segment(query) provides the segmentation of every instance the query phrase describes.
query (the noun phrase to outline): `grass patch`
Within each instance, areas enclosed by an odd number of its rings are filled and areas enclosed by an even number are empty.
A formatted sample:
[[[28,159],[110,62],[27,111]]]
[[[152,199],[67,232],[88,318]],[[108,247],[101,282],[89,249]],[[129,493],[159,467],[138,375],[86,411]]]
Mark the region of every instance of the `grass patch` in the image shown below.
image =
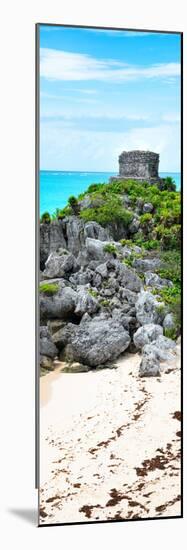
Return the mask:
[[[41,283],[39,289],[40,293],[44,294],[48,296],[52,296],[56,294],[57,293],[59,289],[59,285],[56,283]]]
[[[175,327],[171,328],[164,328],[164,336],[171,339],[175,340],[177,336],[177,331]]]
[[[103,250],[108,253],[113,254],[117,255],[115,254],[117,254],[117,249],[115,245],[111,243],[111,244],[109,243],[105,245]]]

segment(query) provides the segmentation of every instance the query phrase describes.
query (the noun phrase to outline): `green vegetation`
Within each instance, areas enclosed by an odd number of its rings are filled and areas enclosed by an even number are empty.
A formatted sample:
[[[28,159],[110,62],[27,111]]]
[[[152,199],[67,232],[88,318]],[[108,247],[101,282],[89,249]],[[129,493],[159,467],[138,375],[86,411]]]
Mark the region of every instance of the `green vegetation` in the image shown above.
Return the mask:
[[[133,219],[133,213],[129,211],[122,206],[122,201],[120,197],[106,193],[106,200],[96,207],[90,208],[85,209],[80,212],[80,217],[86,221],[95,221],[104,226],[110,223],[121,222],[123,223],[124,227],[128,227]]]
[[[178,334],[177,331],[177,329],[173,327],[174,328],[165,328],[164,331],[164,336],[168,338],[170,338],[174,340],[175,340]]]
[[[100,305],[104,307],[109,307],[110,303],[110,301],[106,299],[102,299],[101,301],[100,299]]]
[[[127,258],[123,259],[122,263],[126,264],[127,266],[132,267],[135,260],[138,259],[143,259],[144,257],[144,251],[140,252],[142,253],[137,253],[133,251],[132,251],[131,255]]]
[[[167,177],[162,181],[164,182],[159,182],[159,189],[162,190],[172,191],[176,191],[176,186],[174,181],[173,178],[169,177]]]
[[[96,291],[91,288],[89,290],[88,288],[88,293],[92,296],[96,298],[97,298],[98,294],[97,291]]]
[[[166,306],[163,304],[161,304],[157,306],[156,309],[157,313],[162,315],[167,313]]]
[[[159,248],[159,241],[155,240],[146,240],[148,241],[144,241],[141,245],[146,250],[154,250]]]
[[[109,253],[112,254],[116,255],[117,251],[117,249],[115,245],[111,243],[111,244],[109,243],[104,246],[104,251]]]
[[[140,221],[142,225],[149,224],[147,223],[151,222],[153,217],[152,214],[148,213],[146,213],[140,216]]]
[[[126,239],[122,239],[119,241],[122,246],[132,247],[134,244],[132,241],[133,240]]]
[[[41,223],[46,223],[46,224],[51,222],[51,217],[49,213],[48,212],[44,212],[41,217]]]
[[[103,226],[112,226],[115,230],[115,234],[125,235],[120,244],[132,248],[132,253],[129,257],[122,261],[131,268],[135,259],[144,257],[144,255],[153,257],[158,256],[162,261],[161,267],[156,271],[160,276],[173,282],[173,287],[165,287],[159,291],[153,288],[152,292],[159,295],[158,299],[166,304],[167,310],[173,313],[176,324],[176,333],[178,333],[180,322],[180,310],[181,276],[180,270],[181,262],[180,254],[181,240],[181,194],[177,190],[173,178],[166,178],[151,186],[148,182],[138,182],[131,179],[127,180],[119,180],[106,183],[91,184],[86,191],[77,198],[73,196],[69,197],[68,204],[62,209],[57,209],[52,217],[47,211],[41,217],[41,223],[49,223],[54,219],[62,220],[67,216],[74,214],[86,222],[95,221]],[[132,233],[130,225],[134,217],[134,212],[139,212],[140,227],[136,233]],[[89,194],[90,208],[83,208],[80,212],[79,201]],[[110,254],[117,255],[117,250],[114,244],[110,243],[103,249]],[[144,203],[150,203],[154,206],[152,213],[142,213]],[[134,245],[141,246],[142,253],[137,255],[133,249]],[[130,207],[124,207],[124,198],[126,194],[130,200]],[[109,300],[102,300],[101,304],[106,308],[109,304]]]
[[[169,287],[165,287],[159,291],[160,296],[168,307],[168,311],[173,313],[176,325],[176,331],[178,332],[180,326],[181,320],[181,258],[180,249],[176,249],[165,252],[161,252],[160,257],[162,262],[161,267],[156,272],[163,278],[171,280],[174,286]]]
[[[59,289],[59,285],[56,283],[41,283],[39,289],[40,293],[42,293],[48,296],[52,296],[56,294],[57,293]]]
[[[75,215],[79,213],[79,207],[77,198],[74,196],[70,196],[68,200],[68,204],[69,206],[72,210],[73,214],[75,214]]]

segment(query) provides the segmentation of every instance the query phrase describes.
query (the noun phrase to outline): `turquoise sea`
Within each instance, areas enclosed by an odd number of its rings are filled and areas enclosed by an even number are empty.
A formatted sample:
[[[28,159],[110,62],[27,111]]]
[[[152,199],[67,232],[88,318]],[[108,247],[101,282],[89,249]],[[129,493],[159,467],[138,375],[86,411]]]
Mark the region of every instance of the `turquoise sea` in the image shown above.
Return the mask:
[[[87,172],[65,171],[48,171],[42,170],[40,173],[40,214],[45,212],[54,213],[56,208],[62,208],[65,206],[70,195],[78,196],[78,195],[86,190],[91,183],[107,183],[110,176],[114,176],[118,174],[110,172]],[[161,172],[159,176],[164,177],[171,176],[175,181],[178,190],[180,187],[180,173],[172,173]]]

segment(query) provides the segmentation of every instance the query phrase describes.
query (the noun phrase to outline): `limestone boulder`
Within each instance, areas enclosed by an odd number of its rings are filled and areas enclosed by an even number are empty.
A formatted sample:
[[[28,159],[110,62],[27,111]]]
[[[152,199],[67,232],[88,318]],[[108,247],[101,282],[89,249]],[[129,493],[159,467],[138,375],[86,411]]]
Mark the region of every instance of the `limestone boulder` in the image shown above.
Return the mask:
[[[54,296],[48,296],[40,295],[40,312],[41,320],[62,319],[67,319],[71,317],[75,310],[77,297],[76,292],[68,287],[60,289]]]
[[[133,267],[138,271],[141,272],[145,272],[149,271],[153,272],[158,269],[161,264],[161,260],[158,258],[147,258],[143,259],[139,258],[140,259],[135,259],[133,263]]]
[[[83,287],[78,290],[77,294],[76,303],[75,314],[78,316],[82,317],[85,313],[92,314],[97,312],[100,306],[99,305],[98,301],[88,290]]]
[[[154,324],[162,324],[164,316],[164,304],[157,301],[155,296],[150,293],[151,292],[145,291],[141,291],[138,296],[138,298],[135,304],[136,312],[136,316],[138,321],[141,325]]]
[[[167,329],[171,330],[175,329],[175,325],[176,325],[174,317],[172,313],[168,313],[165,317],[163,323],[164,330],[165,329]]]
[[[67,346],[65,352],[67,359],[79,362],[95,368],[98,365],[106,363],[106,362],[115,360],[120,354],[126,350],[130,343],[130,338],[129,334],[120,323],[115,321],[116,320],[102,318],[96,316],[94,319],[79,326],[75,334],[71,339],[71,341]]]
[[[39,350],[41,355],[44,355],[51,358],[52,360],[57,354],[57,349],[53,342],[51,335],[47,326],[41,326],[40,329],[40,339]]]
[[[155,354],[150,354],[148,355],[143,355],[143,356],[140,363],[139,372],[139,376],[142,377],[156,377],[160,376],[161,373],[159,360],[155,358]]]
[[[43,276],[47,279],[66,277],[72,273],[73,273],[78,270],[78,267],[76,259],[74,255],[68,252],[64,249],[62,249],[57,253],[51,253],[48,258],[45,264],[45,269],[43,273]]]
[[[154,341],[161,335],[163,335],[163,328],[162,326],[151,323],[140,327],[134,334],[133,339],[135,345],[138,349],[142,349],[146,344],[149,344]]]
[[[150,272],[152,271],[149,271],[145,272],[145,282],[147,286],[150,286],[155,288],[158,289],[158,290],[163,288],[164,287],[172,287],[173,285],[172,281],[168,280],[169,279],[162,278],[158,275],[155,273]]]
[[[171,359],[173,359],[173,353],[172,353],[176,346],[175,342],[173,340],[162,335],[159,335],[159,336],[156,340],[151,342],[151,343],[144,345],[142,352],[143,352],[143,355],[149,356],[150,354],[155,356],[155,360],[156,359],[160,361],[167,361]]]

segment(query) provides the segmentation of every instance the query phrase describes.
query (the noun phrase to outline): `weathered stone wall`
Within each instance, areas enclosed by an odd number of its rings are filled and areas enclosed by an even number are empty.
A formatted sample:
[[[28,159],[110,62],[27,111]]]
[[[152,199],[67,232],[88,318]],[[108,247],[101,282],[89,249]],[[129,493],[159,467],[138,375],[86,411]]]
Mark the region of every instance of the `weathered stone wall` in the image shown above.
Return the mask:
[[[153,178],[158,178],[159,154],[153,152],[147,151],[142,151],[137,150],[133,151],[128,151],[130,152],[123,151],[119,157],[119,175],[124,177],[131,178],[144,178],[148,179]]]

